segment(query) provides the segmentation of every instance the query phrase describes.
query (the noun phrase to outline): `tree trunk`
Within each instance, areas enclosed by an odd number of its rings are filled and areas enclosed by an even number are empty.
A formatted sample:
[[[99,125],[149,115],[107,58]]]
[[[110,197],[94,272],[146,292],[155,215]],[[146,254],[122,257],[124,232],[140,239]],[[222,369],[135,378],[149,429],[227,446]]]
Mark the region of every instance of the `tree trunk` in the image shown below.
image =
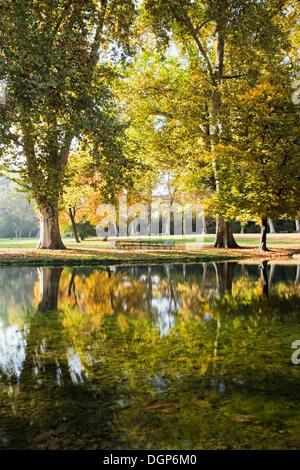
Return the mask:
[[[300,233],[300,219],[298,216],[295,220],[296,225],[296,229],[297,233]]]
[[[214,246],[216,248],[239,248],[235,240],[233,235],[231,222],[227,222],[219,215],[216,220],[216,236]],[[210,132],[212,139],[211,151],[214,152],[214,140],[219,140],[218,122],[219,118],[219,114],[221,103],[221,97],[219,93],[219,90],[215,88],[213,91],[211,100],[210,105],[210,119],[212,124],[210,127]],[[220,191],[221,181],[219,180],[218,169],[218,165],[216,159],[213,162],[213,167],[215,178],[216,192],[218,193]]]
[[[45,312],[53,311],[57,310],[57,306],[59,289],[59,285],[61,274],[64,268],[38,268],[39,286],[39,296],[38,311]]]
[[[271,219],[269,219],[269,223],[270,231],[271,234],[275,234],[276,232],[274,224],[274,221]]]
[[[219,25],[221,29],[217,31],[216,58],[214,69],[211,77],[212,83],[209,111],[210,122],[209,131],[211,139],[211,152],[215,152],[215,145],[220,142],[220,112],[222,105],[222,95],[221,88],[224,66],[224,58],[225,42],[224,31],[221,30],[223,25]],[[225,222],[221,216],[217,216],[217,224],[216,237],[214,247],[217,248],[239,248],[233,236],[231,222]],[[215,179],[215,187],[216,193],[220,192],[222,182],[219,177],[218,163],[216,159],[213,159],[213,168]]]
[[[51,249],[62,250],[66,249],[66,248],[62,241],[60,233],[58,217],[58,211],[54,209],[51,205],[45,205],[40,208],[40,240],[37,249]]]
[[[152,207],[151,202],[147,204],[148,208],[148,223],[147,232],[147,236],[151,236],[152,235],[151,231],[152,225],[152,215],[151,210],[152,212]]]
[[[259,267],[261,275],[261,279],[263,295],[266,297],[268,297],[269,293],[269,285],[267,273],[267,267],[268,261],[266,260],[265,259]]]
[[[217,224],[216,225],[216,236],[214,246],[216,248],[239,248],[239,247],[235,240],[233,235],[231,222],[227,222],[220,216],[218,216],[216,220]]]
[[[241,229],[240,233],[243,234],[245,233],[245,225],[241,225]]]
[[[261,231],[260,250],[263,251],[269,251],[266,244],[267,242],[267,236],[268,222],[267,218],[262,218],[261,225]]]
[[[79,237],[78,236],[77,229],[75,221],[75,214],[71,207],[70,206],[68,213],[71,221],[73,233],[76,243],[80,243]]]

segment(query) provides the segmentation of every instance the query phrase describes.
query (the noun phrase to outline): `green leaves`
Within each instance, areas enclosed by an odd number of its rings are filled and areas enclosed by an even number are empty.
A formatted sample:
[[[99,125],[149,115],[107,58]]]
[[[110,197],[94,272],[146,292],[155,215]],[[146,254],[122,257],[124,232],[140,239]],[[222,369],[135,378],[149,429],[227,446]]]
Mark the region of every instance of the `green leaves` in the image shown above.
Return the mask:
[[[0,143],[1,161],[5,160],[8,165],[19,168],[24,184],[40,203],[48,202],[57,207],[65,181],[65,170],[70,150],[75,141],[80,142],[87,136],[93,135],[93,141],[99,140],[108,147],[110,152],[118,147],[111,131],[115,119],[110,89],[110,85],[114,72],[108,61],[112,48],[128,49],[129,45],[128,39],[129,30],[135,15],[134,1],[105,0],[101,1],[85,0],[68,1],[56,0],[38,2],[21,0],[13,2],[6,0],[0,6],[1,21],[0,26],[0,54],[2,67],[1,76],[7,80],[7,106],[0,110]],[[107,145],[106,135],[111,135],[110,145]],[[14,144],[17,138],[19,142],[17,148]]]

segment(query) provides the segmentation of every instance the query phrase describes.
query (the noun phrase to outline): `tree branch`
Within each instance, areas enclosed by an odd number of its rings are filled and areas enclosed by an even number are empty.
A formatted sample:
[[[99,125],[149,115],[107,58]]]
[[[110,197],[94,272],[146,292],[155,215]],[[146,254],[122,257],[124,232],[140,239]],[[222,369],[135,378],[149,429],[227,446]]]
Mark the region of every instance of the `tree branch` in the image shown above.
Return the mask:
[[[191,20],[188,15],[186,15],[186,19],[185,21],[183,20],[183,24],[189,29],[196,43],[199,50],[207,65],[208,71],[210,78],[211,82],[214,86],[216,85],[215,76],[213,70],[212,64],[208,55],[202,43],[201,39],[197,36],[197,31],[194,27]],[[175,18],[179,23],[182,22],[182,19],[178,16],[177,11],[173,8],[173,13]],[[209,20],[206,20],[199,29],[200,30]]]
[[[34,131],[28,127],[31,126],[27,124],[24,119],[21,123],[22,132],[23,136],[23,148],[27,164],[28,173],[31,179],[35,179],[40,173],[37,163],[34,145],[34,140],[32,136]]]
[[[67,132],[65,136],[64,142],[62,145],[60,153],[60,160],[63,165],[65,165],[68,159],[69,154],[73,137],[73,133],[71,132]]]
[[[236,79],[241,78],[247,75],[245,74],[237,74],[235,75],[227,75],[220,77],[223,79]]]
[[[58,21],[52,32],[52,33],[54,36],[55,37],[61,25],[66,17],[69,10],[73,2],[73,0],[69,0],[66,4]]]

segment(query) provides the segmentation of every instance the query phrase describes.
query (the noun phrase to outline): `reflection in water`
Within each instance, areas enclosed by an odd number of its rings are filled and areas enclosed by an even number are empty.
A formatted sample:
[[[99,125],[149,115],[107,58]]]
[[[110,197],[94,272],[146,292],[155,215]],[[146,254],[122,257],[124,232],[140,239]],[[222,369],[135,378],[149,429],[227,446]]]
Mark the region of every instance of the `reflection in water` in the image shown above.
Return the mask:
[[[0,376],[3,374],[10,378],[14,376],[17,380],[20,378],[26,354],[26,328],[25,326],[24,331],[20,331],[17,325],[14,325],[5,327],[2,321],[0,321]]]
[[[157,323],[160,331],[160,335],[163,336],[168,334],[171,328],[173,328],[175,324],[175,317],[174,313],[176,312],[176,308],[172,304],[168,298],[154,298],[151,302],[151,310],[156,312],[157,316]]]
[[[59,285],[60,279],[62,272],[62,268],[44,268],[38,268],[39,287],[39,291],[38,310],[42,312],[52,311],[57,309],[57,302],[59,289]]]
[[[81,363],[81,361],[79,353],[74,352],[74,348],[68,348],[67,352],[69,371],[72,381],[75,384],[79,384],[77,383],[83,382],[84,368],[84,367]]]
[[[268,279],[267,271],[267,267],[268,261],[266,260],[264,260],[259,267],[261,275],[261,280],[263,295],[266,297],[268,297],[269,293],[269,284],[271,284],[274,274],[274,269],[272,265],[270,273],[270,275]]]
[[[84,448],[175,448],[288,448],[293,441],[295,447],[300,447],[299,368],[291,366],[291,343],[300,337],[300,271],[298,266],[277,266],[263,262],[261,266],[230,263],[99,268],[79,268],[0,269],[0,292],[9,292],[0,299],[0,447],[33,449]]]

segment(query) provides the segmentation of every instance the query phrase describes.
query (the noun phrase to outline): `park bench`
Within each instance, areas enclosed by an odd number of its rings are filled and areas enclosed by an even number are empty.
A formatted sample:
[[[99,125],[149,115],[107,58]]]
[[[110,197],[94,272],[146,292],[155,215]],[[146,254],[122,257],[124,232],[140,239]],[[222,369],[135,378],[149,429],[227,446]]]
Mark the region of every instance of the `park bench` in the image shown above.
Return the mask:
[[[130,241],[119,241],[111,242],[110,244],[110,248],[122,249],[126,250],[135,249],[171,249],[175,248],[175,242],[173,241],[163,241],[143,240],[134,240]]]

